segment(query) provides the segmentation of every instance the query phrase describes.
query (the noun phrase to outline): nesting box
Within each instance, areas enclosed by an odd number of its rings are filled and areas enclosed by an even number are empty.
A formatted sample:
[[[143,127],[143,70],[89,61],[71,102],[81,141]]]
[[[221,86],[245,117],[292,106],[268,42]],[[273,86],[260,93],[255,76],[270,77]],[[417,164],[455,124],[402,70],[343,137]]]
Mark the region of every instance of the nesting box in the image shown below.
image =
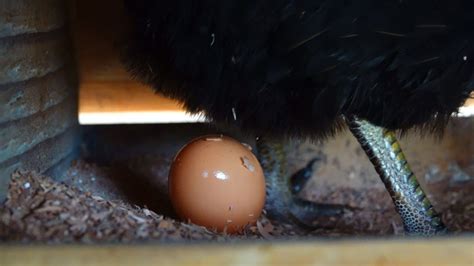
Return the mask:
[[[70,265],[107,263],[112,265],[149,263],[222,265],[227,264],[305,264],[328,265],[353,264],[378,265],[395,264],[472,265],[474,261],[474,241],[468,233],[474,231],[474,140],[474,118],[469,115],[474,107],[472,100],[463,107],[464,117],[453,118],[441,140],[412,134],[404,137],[402,143],[408,158],[435,206],[443,211],[443,218],[456,234],[430,239],[410,239],[401,237],[403,229],[389,197],[358,143],[347,132],[322,144],[291,139],[285,145],[291,174],[302,168],[312,159],[317,159],[311,178],[299,195],[306,200],[351,206],[351,213],[337,220],[315,219],[309,228],[283,224],[264,217],[240,235],[231,235],[206,229],[178,219],[171,208],[167,187],[168,171],[174,156],[184,144],[195,137],[212,133],[227,134],[253,147],[255,139],[234,131],[224,131],[204,123],[203,117],[186,114],[177,102],[156,94],[129,76],[120,62],[120,47],[127,20],[120,0],[89,1],[37,0],[0,0],[0,201],[0,260],[8,264]],[[89,245],[121,243],[121,245]]]

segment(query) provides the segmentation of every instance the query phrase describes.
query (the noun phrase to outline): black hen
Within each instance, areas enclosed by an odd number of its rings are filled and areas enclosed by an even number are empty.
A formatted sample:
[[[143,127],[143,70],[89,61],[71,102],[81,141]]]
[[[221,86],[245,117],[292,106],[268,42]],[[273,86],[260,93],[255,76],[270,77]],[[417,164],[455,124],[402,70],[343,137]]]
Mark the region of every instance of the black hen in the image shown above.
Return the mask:
[[[252,133],[318,137],[334,132],[342,115],[354,115],[389,129],[406,129],[418,125],[428,125],[441,128],[469,95],[473,88],[474,50],[474,2],[469,0],[437,1],[320,0],[302,1],[277,0],[267,1],[211,1],[207,0],[193,1],[126,0],[126,8],[132,18],[132,32],[127,44],[129,70],[137,76],[167,96],[181,100],[190,112],[203,112],[215,122],[232,123]]]

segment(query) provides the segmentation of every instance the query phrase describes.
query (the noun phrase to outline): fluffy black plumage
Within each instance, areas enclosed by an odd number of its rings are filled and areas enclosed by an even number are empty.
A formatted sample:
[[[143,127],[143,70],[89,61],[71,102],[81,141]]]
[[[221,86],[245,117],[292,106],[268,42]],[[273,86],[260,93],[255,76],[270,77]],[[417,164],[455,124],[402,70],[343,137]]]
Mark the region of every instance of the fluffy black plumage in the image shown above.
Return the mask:
[[[125,0],[126,10],[131,19],[131,31],[126,44],[126,63],[132,73],[164,95],[180,100],[190,112],[203,112],[215,122],[235,125],[256,134],[321,137],[333,133],[338,127],[342,115],[355,115],[387,128],[404,130],[416,126],[427,126],[431,129],[442,128],[452,113],[457,111],[474,88],[474,0],[421,0],[415,1],[381,0],[228,0],[224,1],[204,0],[193,1]]]

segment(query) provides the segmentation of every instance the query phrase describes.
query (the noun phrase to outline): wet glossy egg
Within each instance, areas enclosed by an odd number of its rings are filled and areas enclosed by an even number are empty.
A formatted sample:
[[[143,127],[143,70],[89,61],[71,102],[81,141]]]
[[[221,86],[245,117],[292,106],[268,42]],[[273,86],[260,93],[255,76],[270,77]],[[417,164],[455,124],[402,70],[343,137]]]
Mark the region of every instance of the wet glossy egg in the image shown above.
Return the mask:
[[[220,135],[208,135],[193,140],[182,148],[175,157],[170,170],[169,179],[169,190],[172,203],[177,214],[184,220],[213,229],[230,233],[237,232],[243,229],[246,225],[255,223],[262,211],[265,200],[265,182],[262,169],[257,159],[251,150],[249,145],[243,144],[232,138]]]

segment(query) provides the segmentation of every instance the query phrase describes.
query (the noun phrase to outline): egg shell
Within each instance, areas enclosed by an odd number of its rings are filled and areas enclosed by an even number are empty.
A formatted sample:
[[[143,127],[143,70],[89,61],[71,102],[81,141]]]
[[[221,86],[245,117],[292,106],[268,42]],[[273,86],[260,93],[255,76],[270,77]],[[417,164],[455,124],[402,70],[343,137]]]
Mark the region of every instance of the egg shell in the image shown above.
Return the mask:
[[[262,169],[257,159],[248,147],[232,138],[220,135],[208,135],[193,140],[180,150],[174,160],[170,170],[169,181],[169,190],[172,203],[177,214],[184,220],[213,229],[230,233],[238,232],[248,224],[254,224],[261,214],[265,200],[265,181]]]

